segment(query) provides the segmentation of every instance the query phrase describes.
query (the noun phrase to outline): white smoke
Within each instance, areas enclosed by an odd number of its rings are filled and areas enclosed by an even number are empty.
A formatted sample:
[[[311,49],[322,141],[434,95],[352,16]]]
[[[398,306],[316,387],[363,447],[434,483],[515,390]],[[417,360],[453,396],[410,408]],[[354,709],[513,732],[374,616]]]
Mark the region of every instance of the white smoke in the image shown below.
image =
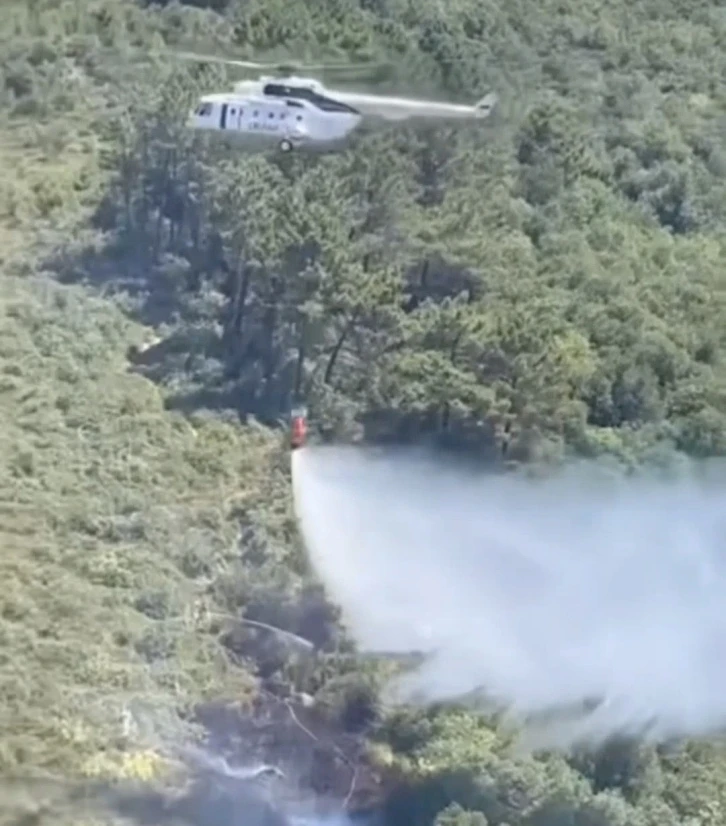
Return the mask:
[[[393,652],[421,651],[430,654],[424,665],[397,686],[400,699],[448,700],[478,690],[521,715],[543,714],[597,699],[597,708],[580,727],[550,732],[549,740],[599,739],[615,732],[649,733],[654,738],[712,733],[726,723],[726,591],[725,582],[726,472],[721,464],[684,466],[676,476],[620,476],[583,464],[546,479],[477,473],[420,453],[339,448],[307,448],[294,454],[293,471],[296,509],[313,566],[343,610],[349,628],[364,649]]]

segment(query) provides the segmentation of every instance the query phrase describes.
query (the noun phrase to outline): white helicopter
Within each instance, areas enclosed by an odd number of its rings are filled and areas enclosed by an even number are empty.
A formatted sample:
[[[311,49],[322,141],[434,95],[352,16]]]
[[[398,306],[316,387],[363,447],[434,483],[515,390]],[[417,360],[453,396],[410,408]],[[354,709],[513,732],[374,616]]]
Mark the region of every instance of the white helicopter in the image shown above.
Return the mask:
[[[398,122],[410,120],[479,120],[487,118],[496,106],[498,96],[491,92],[472,105],[458,104],[328,89],[315,78],[280,74],[237,83],[233,92],[204,95],[188,118],[188,126],[193,129],[221,134],[251,148],[266,148],[275,146],[284,154],[300,148],[316,151],[335,151],[344,147],[351,135],[365,123]],[[265,69],[267,64],[187,53],[178,54],[181,59],[203,62],[214,62],[251,69]],[[331,66],[316,66],[308,70],[326,70]]]

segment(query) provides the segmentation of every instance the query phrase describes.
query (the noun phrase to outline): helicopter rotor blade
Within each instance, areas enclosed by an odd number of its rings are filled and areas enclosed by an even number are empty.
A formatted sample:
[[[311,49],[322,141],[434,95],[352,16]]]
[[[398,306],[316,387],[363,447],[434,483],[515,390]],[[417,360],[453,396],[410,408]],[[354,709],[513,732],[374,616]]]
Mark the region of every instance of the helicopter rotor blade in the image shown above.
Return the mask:
[[[296,71],[309,71],[313,72],[334,71],[358,71],[382,65],[374,62],[356,63],[325,63],[309,64],[295,61],[261,62],[189,52],[174,51],[169,53],[169,56],[188,61],[207,63],[214,63],[256,70],[270,70],[280,73],[292,73]]]
[[[252,69],[264,70],[265,69],[274,68],[276,64],[271,64],[216,56],[199,54],[191,52],[170,52],[165,55],[186,61],[206,63],[214,63]]]

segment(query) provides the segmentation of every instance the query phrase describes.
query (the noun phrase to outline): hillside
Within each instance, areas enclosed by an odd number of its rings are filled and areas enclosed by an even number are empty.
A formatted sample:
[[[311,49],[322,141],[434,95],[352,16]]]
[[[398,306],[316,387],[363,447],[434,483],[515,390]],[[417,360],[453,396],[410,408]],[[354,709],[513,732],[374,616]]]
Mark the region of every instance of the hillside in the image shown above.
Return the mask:
[[[683,452],[699,458],[726,452],[724,221],[726,21],[717,5],[666,0],[609,3],[340,0],[156,4],[117,0],[5,2],[0,22],[0,387],[2,599],[0,603],[2,745],[0,771],[12,776],[46,770],[65,776],[150,776],[161,770],[163,745],[186,738],[193,722],[208,724],[215,737],[264,717],[285,745],[261,756],[278,761],[293,753],[302,784],[344,801],[361,766],[361,800],[386,797],[392,823],[513,826],[721,824],[726,803],[726,768],[719,745],[688,744],[667,750],[616,741],[597,754],[518,756],[498,722],[447,709],[392,713],[379,708],[377,688],[384,666],[359,661],[307,569],[292,515],[285,438],[271,426],[303,397],[326,437],[440,441],[496,461],[551,463],[573,452],[637,462]],[[495,87],[503,103],[484,129],[407,128],[361,138],[343,155],[278,160],[236,153],[184,131],[183,120],[195,95],[231,82],[234,75],[153,55],[161,45],[270,56],[395,60],[399,76],[383,85],[468,101]],[[312,657],[244,619],[271,624],[315,642]]]

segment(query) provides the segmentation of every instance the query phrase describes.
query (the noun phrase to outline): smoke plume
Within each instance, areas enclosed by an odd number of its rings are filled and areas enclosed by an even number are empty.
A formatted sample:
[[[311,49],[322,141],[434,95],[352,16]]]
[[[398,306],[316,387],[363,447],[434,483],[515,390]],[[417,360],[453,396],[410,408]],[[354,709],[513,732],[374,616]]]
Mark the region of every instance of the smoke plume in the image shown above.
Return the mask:
[[[545,479],[478,472],[421,453],[334,448],[307,448],[293,455],[295,506],[313,567],[343,610],[348,627],[364,650],[426,653],[425,663],[395,686],[398,700],[447,700],[477,691],[523,718],[538,716],[550,720],[546,744],[566,745],[562,740],[599,740],[618,732],[661,738],[714,733],[726,722],[726,601],[724,552],[726,517],[726,472],[721,464],[682,466],[678,473],[623,476],[584,463]],[[551,720],[565,710],[580,709],[580,723],[556,725]]]

